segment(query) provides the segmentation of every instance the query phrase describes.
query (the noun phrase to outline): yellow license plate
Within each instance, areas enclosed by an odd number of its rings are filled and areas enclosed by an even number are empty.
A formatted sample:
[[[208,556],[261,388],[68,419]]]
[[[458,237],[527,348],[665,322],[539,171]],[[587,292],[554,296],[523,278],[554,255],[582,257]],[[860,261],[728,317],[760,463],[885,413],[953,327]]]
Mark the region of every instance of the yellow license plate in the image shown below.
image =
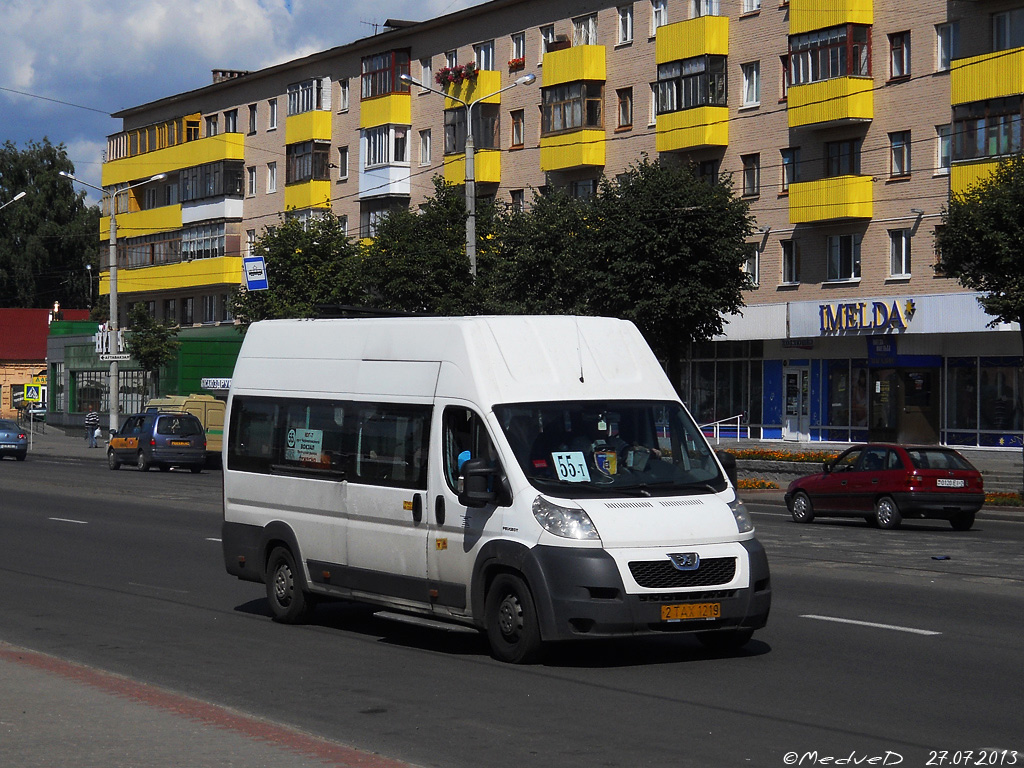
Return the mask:
[[[170,441],[170,445],[175,446],[189,446],[191,442],[187,441]]]
[[[721,603],[699,603],[697,604],[677,604],[661,606],[661,621],[677,621],[691,619],[712,619],[721,617]]]

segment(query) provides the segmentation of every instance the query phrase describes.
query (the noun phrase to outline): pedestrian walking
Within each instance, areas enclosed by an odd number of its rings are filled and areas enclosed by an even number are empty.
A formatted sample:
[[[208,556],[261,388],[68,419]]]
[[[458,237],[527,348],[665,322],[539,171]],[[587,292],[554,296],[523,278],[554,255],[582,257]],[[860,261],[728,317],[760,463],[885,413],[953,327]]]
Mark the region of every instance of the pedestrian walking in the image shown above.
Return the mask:
[[[97,435],[99,431],[100,419],[99,413],[95,411],[91,405],[85,418],[86,436],[89,448],[93,448],[97,447]]]

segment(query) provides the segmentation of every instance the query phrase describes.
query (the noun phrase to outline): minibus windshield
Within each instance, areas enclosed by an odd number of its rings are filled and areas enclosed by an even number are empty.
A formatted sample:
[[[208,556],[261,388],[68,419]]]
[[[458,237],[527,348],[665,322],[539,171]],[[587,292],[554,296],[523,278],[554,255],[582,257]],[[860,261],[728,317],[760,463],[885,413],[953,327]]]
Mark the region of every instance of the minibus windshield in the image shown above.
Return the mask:
[[[614,492],[623,495],[663,495],[681,493],[710,493],[724,490],[726,482],[705,440],[690,417],[677,402],[611,400],[510,404],[496,406],[494,410],[516,459],[531,483],[539,490],[552,493],[581,492],[589,494]]]

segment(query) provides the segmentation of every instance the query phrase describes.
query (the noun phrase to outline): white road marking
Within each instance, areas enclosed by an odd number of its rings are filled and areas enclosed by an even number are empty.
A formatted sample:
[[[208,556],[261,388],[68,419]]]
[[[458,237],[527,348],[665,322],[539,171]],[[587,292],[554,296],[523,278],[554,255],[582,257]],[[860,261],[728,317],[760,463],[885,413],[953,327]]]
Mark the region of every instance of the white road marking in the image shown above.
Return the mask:
[[[801,618],[803,618],[862,626],[903,632],[928,636],[941,635],[941,632],[920,629],[886,624],[869,622],[818,615],[802,615]]]
[[[208,541],[221,543],[222,539],[220,538],[208,537],[204,540]]]
[[[81,525],[86,525],[89,523],[86,521],[54,517],[50,517],[49,520],[57,522],[62,522]]]

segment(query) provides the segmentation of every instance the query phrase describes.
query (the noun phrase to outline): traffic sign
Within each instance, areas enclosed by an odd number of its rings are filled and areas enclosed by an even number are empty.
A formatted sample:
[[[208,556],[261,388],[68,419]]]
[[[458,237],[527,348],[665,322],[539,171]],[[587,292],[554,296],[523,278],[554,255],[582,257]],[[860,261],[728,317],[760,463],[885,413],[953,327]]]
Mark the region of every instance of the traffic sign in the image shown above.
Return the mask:
[[[243,259],[245,277],[248,290],[267,290],[269,286],[267,273],[263,256],[250,256]]]
[[[37,385],[25,385],[24,396],[24,400],[28,402],[42,402],[42,388]]]
[[[128,353],[109,353],[99,355],[99,359],[104,362],[127,361],[131,359],[131,355]]]

